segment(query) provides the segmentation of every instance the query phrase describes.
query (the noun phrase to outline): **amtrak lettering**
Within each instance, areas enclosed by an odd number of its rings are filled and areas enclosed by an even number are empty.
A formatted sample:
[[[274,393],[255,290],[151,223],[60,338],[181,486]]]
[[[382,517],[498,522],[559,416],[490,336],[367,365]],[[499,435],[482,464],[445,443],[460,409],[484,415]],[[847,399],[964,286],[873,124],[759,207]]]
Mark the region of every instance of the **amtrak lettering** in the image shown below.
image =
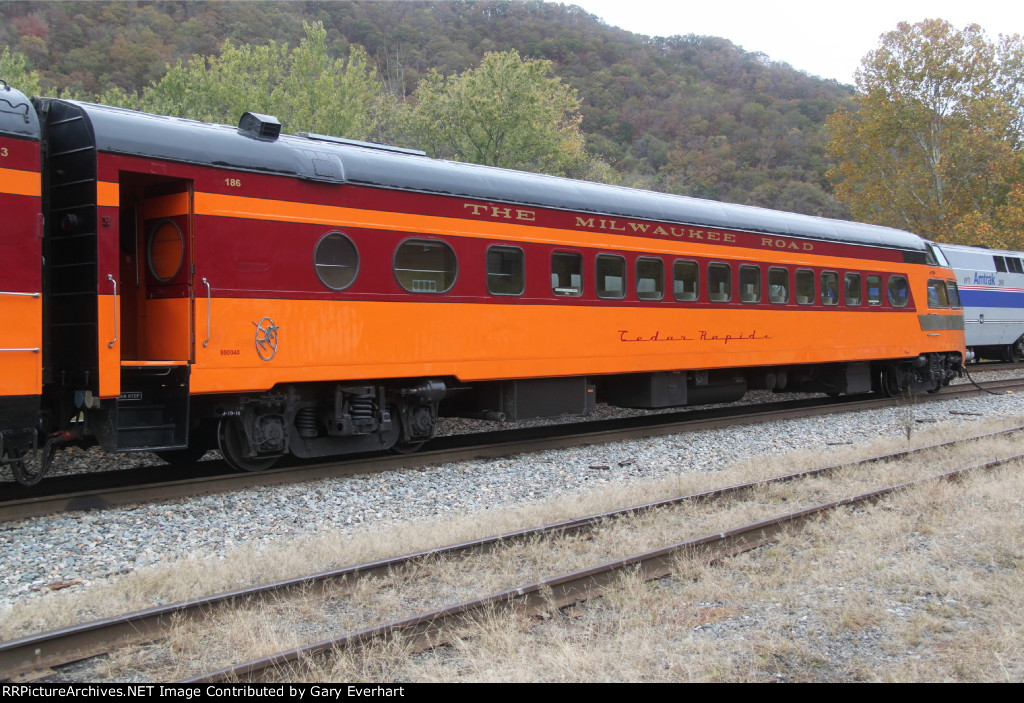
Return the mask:
[[[1002,286],[1006,283],[1001,279],[997,282],[994,274],[988,273],[975,272],[972,282],[971,277],[964,277],[964,284],[983,285],[998,285]]]
[[[685,334],[672,334],[662,335],[660,330],[651,335],[633,333],[628,330],[618,330],[621,342],[634,343],[695,341],[702,342],[720,342],[727,345],[730,341],[749,340],[758,341],[772,339],[766,334],[758,334],[756,329],[747,334],[712,334],[705,330],[699,330],[696,337],[692,337]]]

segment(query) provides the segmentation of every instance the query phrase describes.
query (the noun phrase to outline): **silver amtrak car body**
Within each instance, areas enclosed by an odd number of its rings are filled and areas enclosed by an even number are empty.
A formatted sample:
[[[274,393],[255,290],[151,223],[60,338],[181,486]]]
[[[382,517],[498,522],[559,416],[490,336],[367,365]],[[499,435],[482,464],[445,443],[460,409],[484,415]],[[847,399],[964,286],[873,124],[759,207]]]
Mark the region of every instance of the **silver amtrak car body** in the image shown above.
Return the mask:
[[[1024,340],[1024,252],[1009,251],[970,246],[939,244],[938,248],[955,271],[964,313],[966,345],[979,358],[998,359],[1017,361],[1021,359]]]

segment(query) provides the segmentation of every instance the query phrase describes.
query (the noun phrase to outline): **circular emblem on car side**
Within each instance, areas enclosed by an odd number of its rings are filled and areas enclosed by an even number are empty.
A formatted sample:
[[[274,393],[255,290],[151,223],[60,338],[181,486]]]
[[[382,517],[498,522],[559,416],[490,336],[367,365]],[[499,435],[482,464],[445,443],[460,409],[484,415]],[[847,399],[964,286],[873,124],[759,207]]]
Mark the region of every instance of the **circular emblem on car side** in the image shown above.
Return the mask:
[[[279,327],[275,325],[271,318],[264,317],[257,323],[252,323],[256,326],[255,343],[257,353],[262,360],[268,361],[274,358],[278,344],[278,333]]]

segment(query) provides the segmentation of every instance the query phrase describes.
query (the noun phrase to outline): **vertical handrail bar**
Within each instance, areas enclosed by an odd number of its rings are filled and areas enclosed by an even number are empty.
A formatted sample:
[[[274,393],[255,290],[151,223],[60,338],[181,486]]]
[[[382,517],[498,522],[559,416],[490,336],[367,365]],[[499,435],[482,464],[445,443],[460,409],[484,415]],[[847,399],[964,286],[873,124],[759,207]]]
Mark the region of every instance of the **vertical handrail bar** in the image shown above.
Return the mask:
[[[211,318],[212,296],[212,289],[207,278],[203,276],[202,281],[207,289],[207,337],[203,344],[203,348],[207,347],[211,337]]]
[[[112,274],[108,274],[107,277],[109,281],[113,284],[114,320],[114,339],[108,343],[108,348],[113,348],[118,340],[118,324],[119,320],[118,303],[118,286],[117,282]]]

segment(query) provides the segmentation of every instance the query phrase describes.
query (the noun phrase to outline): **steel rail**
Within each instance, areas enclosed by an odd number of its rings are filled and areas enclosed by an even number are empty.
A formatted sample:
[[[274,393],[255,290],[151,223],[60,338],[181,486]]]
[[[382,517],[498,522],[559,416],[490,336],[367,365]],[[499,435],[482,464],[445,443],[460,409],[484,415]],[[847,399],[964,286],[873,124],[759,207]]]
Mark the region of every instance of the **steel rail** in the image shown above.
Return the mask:
[[[897,491],[908,489],[925,483],[956,478],[972,471],[996,467],[1024,459],[1024,453],[860,494],[628,557],[583,570],[522,586],[441,609],[241,663],[185,680],[179,683],[208,683],[238,681],[260,681],[304,664],[319,656],[343,649],[352,649],[402,636],[417,652],[448,643],[444,630],[472,622],[472,618],[491,609],[516,609],[528,615],[546,612],[599,596],[625,572],[636,573],[647,581],[670,575],[678,559],[687,556],[699,557],[709,562],[720,560],[773,542],[782,531],[841,507],[873,501]]]
[[[76,510],[102,509],[138,503],[192,497],[230,491],[400,469],[416,468],[444,463],[506,457],[530,452],[724,428],[818,415],[860,411],[897,406],[908,401],[902,398],[871,397],[840,402],[818,399],[793,407],[750,412],[744,408],[736,408],[734,413],[712,418],[690,417],[669,420],[657,415],[623,420],[624,428],[592,430],[593,425],[610,425],[611,421],[557,426],[564,433],[552,437],[553,427],[536,428],[536,437],[526,437],[521,429],[486,433],[497,440],[484,444],[422,451],[414,454],[389,455],[274,469],[261,472],[233,473],[140,485],[118,486],[52,495],[30,496],[0,502],[0,522],[4,522]],[[983,393],[967,384],[958,384],[939,393],[914,396],[912,403],[938,402]],[[1024,379],[988,383],[988,392],[1024,389]],[[501,436],[507,432],[516,438],[502,441]]]
[[[289,592],[323,590],[330,586],[347,584],[351,589],[356,579],[385,574],[417,559],[441,556],[451,558],[473,553],[482,553],[513,541],[554,533],[570,534],[591,529],[601,521],[699,500],[714,500],[764,486],[816,476],[843,469],[885,461],[894,461],[925,452],[970,442],[1005,436],[1024,430],[1023,426],[941,443],[783,475],[653,502],[608,512],[506,533],[400,556],[317,573],[157,607],[0,643],[0,680],[43,670],[110,651],[117,648],[158,639],[172,624],[205,617],[217,609],[278,597]]]

